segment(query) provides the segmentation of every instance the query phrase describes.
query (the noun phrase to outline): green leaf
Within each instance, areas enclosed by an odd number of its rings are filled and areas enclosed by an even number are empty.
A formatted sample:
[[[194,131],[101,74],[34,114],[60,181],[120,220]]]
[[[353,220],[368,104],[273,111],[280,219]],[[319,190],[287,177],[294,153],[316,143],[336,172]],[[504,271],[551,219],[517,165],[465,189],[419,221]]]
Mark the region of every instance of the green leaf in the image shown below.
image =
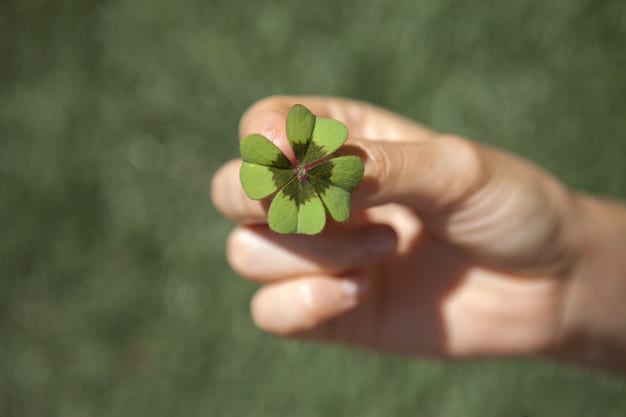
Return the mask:
[[[259,165],[268,166],[285,169],[291,168],[291,163],[273,143],[262,135],[252,134],[245,137],[240,143],[240,150],[243,161]]]
[[[240,171],[240,180],[243,188],[246,194],[250,199],[257,200],[264,198],[273,193],[289,181],[294,175],[294,169],[283,169],[243,162]]]
[[[289,143],[291,145],[297,160],[300,161],[304,156],[312,136],[313,130],[315,125],[316,117],[305,107],[299,104],[295,104],[290,110],[287,117],[286,126],[286,131]]]
[[[309,170],[309,175],[326,182],[332,184],[349,192],[352,192],[362,178],[364,171],[364,165],[362,161],[359,157],[350,155],[333,158]]]
[[[262,135],[252,134],[245,137],[240,144],[240,149],[243,161],[240,171],[240,180],[243,188],[248,197],[255,200],[263,198],[271,194],[288,182],[290,178],[295,174],[290,162],[274,144]]]
[[[362,178],[364,169],[363,163],[357,156],[346,156],[328,159],[327,157],[344,144],[348,136],[347,127],[340,122],[332,119],[317,118],[302,105],[294,105],[287,116],[286,129],[289,142],[293,149],[297,161],[295,167],[270,140],[260,135],[255,134],[249,135],[241,141],[240,148],[243,161],[240,170],[240,180],[245,193],[252,199],[260,199],[276,193],[270,206],[268,214],[268,222],[271,229],[278,233],[318,234],[324,228],[326,220],[326,210],[336,221],[345,221],[350,215],[350,194]]]
[[[276,195],[270,206],[268,214],[268,222],[271,229],[278,233],[299,233],[312,235],[321,232],[325,224],[325,211],[324,206],[310,183],[296,178],[290,182],[280,191]]]
[[[320,197],[324,205],[333,219],[340,222],[344,222],[348,219],[350,211],[350,193],[347,191],[333,185],[321,181],[311,176],[310,180],[311,184]]]
[[[313,168],[309,172],[309,179],[314,189],[323,202],[330,215],[337,221],[342,222],[348,219],[350,211],[350,194],[358,184],[362,178],[364,171],[364,165],[360,158],[353,156],[344,156],[331,159]]]
[[[302,164],[308,164],[316,161],[334,152],[345,143],[348,137],[348,131],[346,126],[342,123],[336,120],[323,118],[317,118],[315,124],[311,140],[307,148],[306,154],[299,162]]]

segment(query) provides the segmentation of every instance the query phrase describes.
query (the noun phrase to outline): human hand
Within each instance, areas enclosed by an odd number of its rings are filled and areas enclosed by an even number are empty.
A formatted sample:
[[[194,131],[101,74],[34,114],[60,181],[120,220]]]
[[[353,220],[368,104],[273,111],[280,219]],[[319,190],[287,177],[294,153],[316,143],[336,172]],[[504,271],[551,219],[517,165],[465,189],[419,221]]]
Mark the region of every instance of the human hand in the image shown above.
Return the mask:
[[[290,106],[300,102],[319,116],[337,119],[346,124],[351,134],[347,144],[365,159],[365,178],[352,195],[353,215],[345,224],[329,223],[321,234],[314,236],[273,234],[266,225],[266,204],[246,198],[239,182],[240,159],[229,162],[215,174],[212,187],[214,203],[222,213],[239,224],[228,240],[228,260],[238,273],[263,285],[252,300],[252,317],[261,328],[280,335],[339,342],[390,352],[449,357],[464,357],[536,354],[552,350],[563,337],[567,288],[574,273],[584,239],[576,221],[579,209],[578,198],[544,171],[517,157],[453,136],[439,134],[406,119],[365,103],[333,98],[305,97],[274,97],[257,102],[241,119],[240,136],[259,132],[274,142],[287,156],[292,155],[283,129]]]

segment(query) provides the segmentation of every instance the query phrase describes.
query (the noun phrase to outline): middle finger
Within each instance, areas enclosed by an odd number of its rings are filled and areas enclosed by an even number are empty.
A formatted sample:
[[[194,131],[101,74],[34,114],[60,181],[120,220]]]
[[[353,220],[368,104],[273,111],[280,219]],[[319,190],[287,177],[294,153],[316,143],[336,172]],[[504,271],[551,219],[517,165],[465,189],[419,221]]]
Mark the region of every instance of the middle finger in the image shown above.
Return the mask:
[[[371,225],[355,227],[341,225],[331,225],[319,235],[312,236],[302,235],[280,235],[272,232],[265,226],[239,227],[232,232],[228,242],[227,255],[233,269],[246,278],[256,281],[265,282],[313,274],[323,274],[340,275],[349,271],[378,263],[395,250],[397,243],[397,235],[388,225]]]

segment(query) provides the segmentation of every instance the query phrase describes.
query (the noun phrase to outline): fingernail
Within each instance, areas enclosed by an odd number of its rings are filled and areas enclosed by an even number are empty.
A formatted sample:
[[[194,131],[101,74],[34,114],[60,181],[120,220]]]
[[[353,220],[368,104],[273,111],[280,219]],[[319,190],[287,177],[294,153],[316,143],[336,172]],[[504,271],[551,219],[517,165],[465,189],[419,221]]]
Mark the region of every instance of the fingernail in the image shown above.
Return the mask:
[[[341,280],[340,284],[343,291],[345,295],[351,299],[357,299],[362,297],[367,291],[368,283],[366,279],[361,278],[356,280],[346,279]]]
[[[384,228],[377,228],[377,229],[369,231],[366,237],[366,245],[368,250],[372,255],[381,256],[389,253],[395,249],[397,241],[396,235],[390,229]]]

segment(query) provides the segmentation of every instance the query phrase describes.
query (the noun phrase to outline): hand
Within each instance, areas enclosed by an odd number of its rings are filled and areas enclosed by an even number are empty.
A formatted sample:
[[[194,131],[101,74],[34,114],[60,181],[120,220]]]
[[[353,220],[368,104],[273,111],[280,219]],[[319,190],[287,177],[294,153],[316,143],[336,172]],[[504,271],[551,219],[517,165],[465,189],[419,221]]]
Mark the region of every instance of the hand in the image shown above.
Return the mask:
[[[291,154],[284,129],[286,115],[292,104],[302,103],[318,116],[339,119],[349,127],[349,143],[365,158],[365,178],[352,195],[353,215],[346,224],[329,223],[319,236],[276,235],[265,225],[267,204],[249,200],[242,191],[238,174],[240,160],[230,161],[215,174],[212,189],[215,206],[238,224],[228,241],[228,260],[240,275],[263,285],[252,300],[252,317],[261,328],[282,335],[338,342],[398,353],[453,357],[467,357],[536,354],[552,350],[563,337],[567,289],[578,265],[584,239],[579,223],[579,198],[541,169],[511,155],[454,136],[443,135],[369,104],[333,98],[299,97],[274,97],[256,103],[241,119],[240,136],[258,132],[269,138],[287,154]]]

